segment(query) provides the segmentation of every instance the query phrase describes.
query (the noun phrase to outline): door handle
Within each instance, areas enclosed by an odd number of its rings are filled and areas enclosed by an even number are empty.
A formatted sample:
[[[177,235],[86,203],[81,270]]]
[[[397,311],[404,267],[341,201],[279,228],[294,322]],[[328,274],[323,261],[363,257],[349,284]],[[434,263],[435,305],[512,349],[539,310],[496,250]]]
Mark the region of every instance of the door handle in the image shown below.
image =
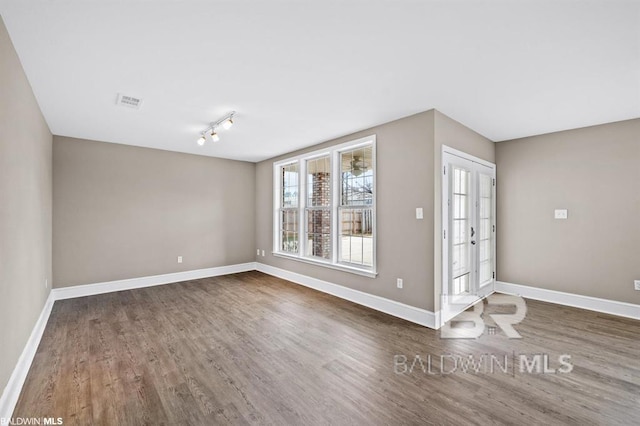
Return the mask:
[[[474,237],[475,233],[475,231],[473,227],[471,227],[471,237]]]

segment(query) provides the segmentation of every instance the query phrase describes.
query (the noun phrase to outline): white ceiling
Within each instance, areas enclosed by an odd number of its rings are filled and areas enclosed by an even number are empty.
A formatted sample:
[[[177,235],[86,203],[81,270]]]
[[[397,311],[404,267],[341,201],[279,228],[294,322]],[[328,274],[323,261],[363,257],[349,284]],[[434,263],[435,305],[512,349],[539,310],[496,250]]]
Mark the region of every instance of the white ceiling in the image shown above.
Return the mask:
[[[353,1],[153,1],[0,1],[0,11],[48,124],[54,134],[235,159],[257,161],[435,107],[494,141],[640,117],[640,1],[477,1]],[[220,142],[199,147],[195,140],[206,125],[232,109],[238,112],[234,128],[222,133]],[[117,92],[144,98],[142,109],[136,110],[115,106]]]

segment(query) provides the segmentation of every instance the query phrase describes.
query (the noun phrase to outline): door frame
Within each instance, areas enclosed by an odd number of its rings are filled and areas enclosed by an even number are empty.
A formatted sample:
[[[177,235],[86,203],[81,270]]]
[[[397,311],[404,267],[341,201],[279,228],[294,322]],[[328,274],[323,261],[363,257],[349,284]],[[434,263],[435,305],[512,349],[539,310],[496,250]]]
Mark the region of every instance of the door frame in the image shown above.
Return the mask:
[[[496,223],[496,165],[459,150],[443,145],[441,153],[441,161],[442,169],[440,172],[442,177],[441,194],[441,250],[442,255],[441,276],[442,280],[441,285],[441,304],[440,327],[452,318],[447,309],[449,307],[447,298],[449,291],[449,222],[449,186],[448,163],[445,162],[445,154],[451,155],[489,168],[493,173],[492,220],[492,224],[494,231],[492,241],[492,261],[494,274],[493,279],[493,290],[481,296],[470,298],[465,308],[460,310],[461,312],[467,309],[491,294],[495,291],[496,251],[497,230]],[[474,268],[477,262],[473,260]],[[476,194],[479,188],[475,188]]]

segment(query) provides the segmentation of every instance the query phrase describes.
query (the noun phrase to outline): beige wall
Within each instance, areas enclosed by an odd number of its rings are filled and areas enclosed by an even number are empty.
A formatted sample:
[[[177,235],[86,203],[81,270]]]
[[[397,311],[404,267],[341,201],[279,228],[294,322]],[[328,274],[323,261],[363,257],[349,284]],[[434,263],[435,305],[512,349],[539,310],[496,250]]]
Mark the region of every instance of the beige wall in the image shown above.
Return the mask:
[[[442,216],[442,205],[441,201],[443,168],[442,159],[442,145],[450,147],[495,164],[495,143],[467,127],[436,110],[434,120],[434,161],[433,165],[434,175],[434,234],[434,290],[435,310],[439,311],[442,291],[442,252],[443,248]]]
[[[303,150],[258,163],[256,174],[256,242],[258,247],[265,250],[267,256],[255,258],[259,262],[317,278],[365,292],[429,310],[433,310],[433,216],[433,171],[431,167],[433,152],[433,111],[428,111],[340,138]],[[345,142],[373,134],[377,135],[377,261],[378,277],[370,278],[272,256],[273,238],[273,163],[278,160],[302,153]],[[415,207],[424,208],[424,220],[416,220]],[[404,289],[397,289],[395,280],[400,277],[404,279]]]
[[[54,287],[62,287],[206,268],[255,261],[255,164],[137,147],[54,136],[53,152],[53,221],[54,225],[53,246]],[[178,255],[183,256],[183,264],[176,263]]]
[[[0,18],[0,391],[4,390],[10,376],[40,314],[50,290],[45,287],[45,279],[51,280],[51,152],[52,136],[40,110],[3,23]]]
[[[640,279],[640,133],[640,119],[632,120],[497,143],[497,236],[498,279],[502,281],[632,303],[640,304],[640,291],[633,291],[633,279]],[[568,208],[568,220],[553,220],[554,209]]]

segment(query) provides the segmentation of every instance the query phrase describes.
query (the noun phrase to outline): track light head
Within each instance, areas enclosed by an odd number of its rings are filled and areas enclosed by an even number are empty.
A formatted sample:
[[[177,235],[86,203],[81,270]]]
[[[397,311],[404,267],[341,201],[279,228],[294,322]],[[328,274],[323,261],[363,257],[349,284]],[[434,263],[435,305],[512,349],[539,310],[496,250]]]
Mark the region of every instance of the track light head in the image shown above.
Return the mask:
[[[234,124],[232,118],[233,117],[230,117],[222,123],[222,127],[226,130],[230,129],[233,125]]]
[[[205,136],[203,133],[197,141],[198,145],[203,146],[205,144],[206,140]]]
[[[210,134],[213,142],[218,142],[220,139],[219,135],[215,132],[215,129],[212,129]]]

